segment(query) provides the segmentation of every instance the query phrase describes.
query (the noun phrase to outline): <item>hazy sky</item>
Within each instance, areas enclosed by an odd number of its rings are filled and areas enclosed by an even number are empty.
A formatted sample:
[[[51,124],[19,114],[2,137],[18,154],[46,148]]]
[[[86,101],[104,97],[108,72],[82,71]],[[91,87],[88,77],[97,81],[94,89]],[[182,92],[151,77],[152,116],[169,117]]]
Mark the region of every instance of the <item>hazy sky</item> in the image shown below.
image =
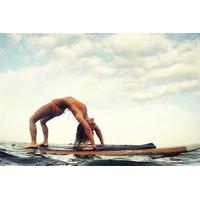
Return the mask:
[[[166,146],[196,143],[200,143],[200,34],[0,34],[0,107],[1,113],[0,140],[7,140],[29,142],[30,138],[28,128],[29,118],[35,110],[52,99],[67,96],[73,96],[86,104],[91,117],[95,117],[97,123],[101,127],[106,143],[119,144],[134,144],[152,142],[159,146]],[[48,123],[49,129],[49,143],[70,143],[74,140],[77,123],[72,115],[68,111],[63,115],[56,118]],[[38,141],[42,141],[42,134],[38,123]]]

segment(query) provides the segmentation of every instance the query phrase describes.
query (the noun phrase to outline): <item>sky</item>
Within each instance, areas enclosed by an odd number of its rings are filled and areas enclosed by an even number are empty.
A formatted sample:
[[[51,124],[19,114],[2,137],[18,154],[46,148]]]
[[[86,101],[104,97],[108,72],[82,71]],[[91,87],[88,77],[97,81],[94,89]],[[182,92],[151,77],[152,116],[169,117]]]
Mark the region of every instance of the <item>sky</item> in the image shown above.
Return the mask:
[[[170,146],[200,143],[200,62],[199,58],[200,50],[200,34],[118,34],[37,34],[0,34],[0,108],[1,112],[0,119],[0,141],[30,142],[30,136],[28,128],[31,115],[40,107],[53,99],[68,96],[72,96],[87,104],[89,116],[94,117],[104,136],[106,144],[139,144],[153,142],[158,146]],[[62,115],[48,122],[50,143],[73,143],[77,125],[76,121],[71,113],[67,111]],[[42,142],[42,132],[38,122],[38,142]],[[99,139],[95,138],[97,143]]]

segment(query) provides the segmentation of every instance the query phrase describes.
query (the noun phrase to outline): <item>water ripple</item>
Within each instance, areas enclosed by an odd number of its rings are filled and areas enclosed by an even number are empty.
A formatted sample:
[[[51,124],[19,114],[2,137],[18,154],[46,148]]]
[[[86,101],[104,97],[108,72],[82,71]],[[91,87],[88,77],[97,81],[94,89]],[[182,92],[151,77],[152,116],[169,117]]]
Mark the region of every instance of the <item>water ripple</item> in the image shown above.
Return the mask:
[[[200,150],[195,151],[186,153],[169,155],[137,155],[115,156],[99,156],[67,155],[49,155],[33,154],[29,154],[22,148],[23,144],[19,143],[15,143],[1,142],[0,145],[0,165],[9,165],[28,166],[26,165],[33,166],[51,166],[57,165],[80,166],[172,166],[195,165],[200,165]]]

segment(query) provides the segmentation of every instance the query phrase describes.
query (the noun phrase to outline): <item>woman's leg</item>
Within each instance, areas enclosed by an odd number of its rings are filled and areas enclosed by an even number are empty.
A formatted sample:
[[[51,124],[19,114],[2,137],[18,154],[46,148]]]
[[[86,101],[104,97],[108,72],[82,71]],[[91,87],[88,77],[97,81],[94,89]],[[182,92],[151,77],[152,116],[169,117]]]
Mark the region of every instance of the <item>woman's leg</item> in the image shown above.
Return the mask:
[[[47,104],[43,106],[33,114],[29,121],[29,127],[31,138],[31,143],[27,145],[26,144],[26,148],[29,148],[38,146],[37,143],[36,137],[37,133],[36,122],[41,119],[52,115],[53,113],[53,111],[50,104]]]
[[[42,128],[44,139],[43,143],[42,143],[38,146],[48,146],[48,128],[46,124],[47,122],[48,121],[55,117],[57,115],[51,115],[53,116],[49,116],[44,118],[40,120],[40,124]]]
[[[31,143],[33,146],[37,146],[36,135],[37,135],[37,131],[36,124],[35,125],[36,121],[32,118],[30,118],[29,125],[29,129],[31,136]]]

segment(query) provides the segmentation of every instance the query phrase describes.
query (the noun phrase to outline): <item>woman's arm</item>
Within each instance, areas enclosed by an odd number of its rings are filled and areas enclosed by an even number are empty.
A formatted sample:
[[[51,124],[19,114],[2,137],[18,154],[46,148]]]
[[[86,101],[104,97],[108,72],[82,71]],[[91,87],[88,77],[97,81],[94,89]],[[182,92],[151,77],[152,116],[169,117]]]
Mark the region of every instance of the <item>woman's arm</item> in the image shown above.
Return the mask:
[[[99,127],[95,124],[94,128],[93,129],[97,135],[101,143],[101,145],[104,145],[104,139],[101,131]]]
[[[87,122],[82,116],[83,115],[77,115],[79,114],[75,115],[74,115],[77,120],[83,127],[85,131],[85,132],[87,135],[91,143],[91,146],[92,144],[95,148],[95,143],[94,138],[92,132],[92,130]]]

